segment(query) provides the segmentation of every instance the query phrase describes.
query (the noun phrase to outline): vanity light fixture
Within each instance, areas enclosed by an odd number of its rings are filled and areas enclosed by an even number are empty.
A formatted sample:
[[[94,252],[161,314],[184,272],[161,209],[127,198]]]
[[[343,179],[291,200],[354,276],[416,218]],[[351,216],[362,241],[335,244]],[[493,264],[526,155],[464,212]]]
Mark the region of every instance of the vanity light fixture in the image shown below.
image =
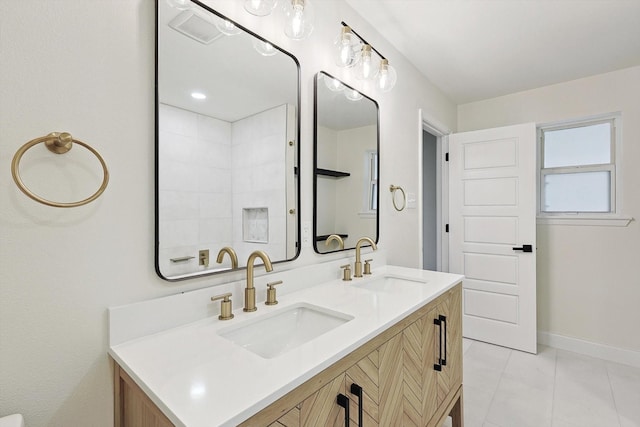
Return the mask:
[[[284,0],[284,6],[285,26],[284,31],[287,36],[292,39],[297,40],[303,39],[309,36],[313,30],[314,26],[314,11],[310,0]]]
[[[361,49],[359,38],[354,35],[350,27],[346,25],[342,27],[340,35],[337,36],[334,42],[335,53],[335,60],[337,65],[342,68],[354,66],[360,58],[359,53]]]
[[[273,11],[277,4],[277,0],[245,0],[244,5],[245,10],[251,14],[257,16],[267,16]]]
[[[377,69],[373,62],[371,51],[371,46],[367,44],[364,44],[361,49],[360,58],[359,62],[355,67],[355,75],[357,79],[364,80],[369,80],[374,78],[378,70]]]
[[[207,98],[206,95],[200,92],[192,92],[191,95],[191,97],[197,100],[203,100]]]
[[[341,22],[342,27],[339,35],[334,43],[336,59],[336,65],[343,67],[353,67],[355,77],[361,80],[370,80],[375,79],[376,85],[381,91],[386,92],[390,91],[395,85],[397,81],[397,73],[386,58],[349,26],[345,22]],[[373,51],[380,59],[379,65],[373,56]],[[353,52],[353,60],[350,53]],[[351,51],[347,48],[350,47]]]
[[[389,63],[387,59],[382,59],[380,63],[380,67],[376,76],[376,85],[381,91],[386,92],[390,91],[394,87],[397,80],[397,74],[395,70]]]

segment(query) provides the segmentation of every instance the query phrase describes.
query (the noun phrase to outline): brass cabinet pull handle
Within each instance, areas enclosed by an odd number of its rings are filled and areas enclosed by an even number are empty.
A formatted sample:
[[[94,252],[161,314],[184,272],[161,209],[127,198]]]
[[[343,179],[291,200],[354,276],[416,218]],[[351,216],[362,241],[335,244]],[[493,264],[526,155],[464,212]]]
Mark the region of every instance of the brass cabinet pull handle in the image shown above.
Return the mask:
[[[60,133],[54,132],[46,136],[34,139],[23,145],[14,155],[11,166],[11,170],[13,178],[19,189],[30,198],[38,202],[48,206],[63,208],[78,207],[91,202],[96,199],[103,193],[107,186],[109,181],[109,174],[107,166],[103,158],[94,148],[83,142],[75,139],[68,133],[64,132]],[[26,187],[19,174],[19,164],[22,157],[27,150],[42,142],[52,152],[59,154],[63,154],[69,151],[72,147],[73,143],[83,146],[97,157],[102,166],[104,175],[102,183],[100,187],[94,194],[87,198],[76,202],[56,202],[45,199],[35,194]]]

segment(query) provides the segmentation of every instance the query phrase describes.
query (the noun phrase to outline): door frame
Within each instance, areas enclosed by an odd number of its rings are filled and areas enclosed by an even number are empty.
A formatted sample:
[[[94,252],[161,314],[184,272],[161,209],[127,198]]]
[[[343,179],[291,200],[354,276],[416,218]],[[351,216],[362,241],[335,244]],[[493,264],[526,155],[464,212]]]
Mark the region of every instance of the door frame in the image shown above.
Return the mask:
[[[449,242],[448,235],[444,229],[449,219],[449,173],[448,164],[445,159],[448,149],[448,138],[452,131],[445,125],[434,117],[425,112],[422,108],[418,108],[418,198],[419,202],[417,207],[419,220],[418,225],[418,241],[420,249],[420,269],[424,268],[423,214],[423,158],[423,130],[436,136],[436,155],[439,160],[436,166],[437,215],[436,224],[438,230],[436,243],[437,247],[436,263],[438,271],[449,272]]]

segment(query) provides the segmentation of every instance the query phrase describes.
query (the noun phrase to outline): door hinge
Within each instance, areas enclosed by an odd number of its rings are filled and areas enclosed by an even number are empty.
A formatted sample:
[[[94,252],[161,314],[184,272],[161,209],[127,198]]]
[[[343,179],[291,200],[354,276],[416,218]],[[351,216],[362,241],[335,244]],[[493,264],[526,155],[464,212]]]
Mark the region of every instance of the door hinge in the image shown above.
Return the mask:
[[[449,232],[449,224],[446,224],[445,227],[445,232],[449,233],[447,232]]]
[[[448,162],[449,162],[449,155],[448,151],[445,155],[445,161]]]

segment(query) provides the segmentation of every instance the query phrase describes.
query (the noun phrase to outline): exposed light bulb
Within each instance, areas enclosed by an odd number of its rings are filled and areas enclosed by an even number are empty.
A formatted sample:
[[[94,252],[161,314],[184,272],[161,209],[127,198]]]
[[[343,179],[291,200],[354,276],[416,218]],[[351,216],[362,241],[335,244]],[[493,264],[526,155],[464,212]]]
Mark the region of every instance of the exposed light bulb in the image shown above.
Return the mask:
[[[327,75],[324,75],[324,81],[327,88],[334,92],[339,92],[343,90],[344,88],[344,84],[338,80]]]
[[[355,71],[356,78],[364,80],[372,79],[375,75],[377,71],[373,63],[371,52],[371,45],[364,44],[361,49],[360,60],[356,66]]]
[[[273,11],[277,4],[277,0],[245,0],[244,5],[245,10],[250,13],[257,16],[267,16]]]
[[[270,43],[256,38],[254,38],[253,43],[255,50],[259,53],[264,56],[271,56],[276,55],[277,51],[274,46]]]
[[[381,91],[386,92],[390,91],[395,85],[397,80],[397,74],[394,68],[389,64],[388,60],[384,59],[380,63],[380,68],[376,77],[377,86]]]
[[[285,24],[284,33],[290,38],[298,40],[305,38],[313,31],[313,9],[309,0],[285,0],[284,8]]]
[[[348,100],[353,101],[358,101],[362,99],[364,95],[360,94],[357,90],[351,89],[349,89],[345,91],[345,96]]]
[[[232,22],[226,19],[221,19],[216,22],[216,26],[220,32],[224,33],[223,34],[231,36],[234,35],[241,33],[241,29],[240,29]]]
[[[334,43],[335,51],[335,61],[337,66],[344,67],[350,67],[355,65],[359,58],[358,53],[360,42],[353,34],[350,27],[346,26],[343,26],[340,34],[336,39]]]

